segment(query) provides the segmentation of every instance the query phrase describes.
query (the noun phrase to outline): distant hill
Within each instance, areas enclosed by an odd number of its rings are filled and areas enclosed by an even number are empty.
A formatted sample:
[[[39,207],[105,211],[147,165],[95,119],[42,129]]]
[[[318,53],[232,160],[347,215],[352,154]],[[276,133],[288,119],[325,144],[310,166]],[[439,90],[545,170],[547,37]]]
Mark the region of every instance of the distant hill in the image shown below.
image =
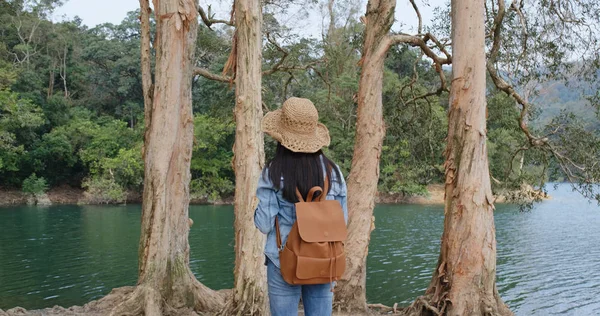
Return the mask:
[[[540,110],[539,115],[531,122],[534,126],[539,127],[544,126],[561,113],[561,111],[565,110],[574,114],[580,118],[592,128],[600,130],[600,121],[597,110],[586,97],[599,92],[593,90],[592,85],[577,78],[572,78],[568,82],[552,81],[543,83],[538,91],[538,95],[530,101]]]

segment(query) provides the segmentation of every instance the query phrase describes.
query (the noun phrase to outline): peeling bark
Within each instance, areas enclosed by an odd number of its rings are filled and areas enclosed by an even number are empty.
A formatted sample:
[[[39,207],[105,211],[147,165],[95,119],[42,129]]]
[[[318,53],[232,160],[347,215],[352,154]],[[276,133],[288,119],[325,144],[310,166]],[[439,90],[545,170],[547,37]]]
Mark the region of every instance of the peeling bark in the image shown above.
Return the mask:
[[[142,16],[142,71],[145,105],[146,130],[144,144],[145,177],[142,210],[142,225],[139,252],[139,267],[138,284],[134,291],[123,297],[123,301],[112,310],[111,315],[133,314],[160,315],[173,314],[182,309],[192,309],[204,312],[216,311],[223,305],[223,297],[197,281],[189,268],[189,251],[188,234],[190,229],[188,211],[189,200],[190,166],[193,137],[193,125],[191,88],[192,66],[197,30],[197,5],[194,0],[153,0],[156,18],[156,62],[155,85],[151,85],[149,41],[149,0],[140,0]]]
[[[486,142],[486,72],[484,6],[483,0],[452,0],[452,32],[453,76],[450,99],[448,136],[445,152],[445,216],[440,257],[430,285],[424,296],[417,299],[405,314],[411,315],[513,315],[499,296],[496,287],[496,243],[493,213],[494,209],[489,170]]]
[[[349,212],[348,235],[346,245],[347,259],[346,270],[336,289],[334,308],[351,313],[367,312],[366,293],[366,261],[371,232],[373,228],[373,212],[379,176],[379,166],[382,144],[385,134],[382,105],[383,71],[386,54],[392,42],[388,33],[393,22],[396,0],[370,0],[367,5],[367,10],[364,20],[366,24],[363,51],[361,62],[362,67],[359,85],[355,144],[351,168],[347,183],[348,189],[348,204]]]
[[[236,99],[235,110],[236,131],[233,162],[236,179],[234,210],[235,214],[235,250],[236,256],[234,276],[234,287],[231,299],[220,314],[225,315],[268,315],[266,277],[263,249],[265,240],[264,236],[254,225],[254,211],[258,202],[256,196],[257,183],[264,164],[264,153],[263,134],[261,130],[262,111],[261,82],[262,13],[260,0],[235,0],[235,18],[236,32],[232,56],[234,71]]]

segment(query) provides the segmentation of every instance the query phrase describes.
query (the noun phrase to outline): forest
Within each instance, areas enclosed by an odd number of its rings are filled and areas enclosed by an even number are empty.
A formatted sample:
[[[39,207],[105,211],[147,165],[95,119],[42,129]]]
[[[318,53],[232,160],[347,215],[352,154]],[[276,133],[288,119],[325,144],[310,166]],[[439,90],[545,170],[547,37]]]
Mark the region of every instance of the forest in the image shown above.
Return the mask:
[[[52,22],[49,17],[60,3],[55,1],[2,1],[0,42],[0,90],[1,96],[0,187],[39,192],[61,185],[85,189],[91,198],[90,203],[119,203],[127,200],[127,192],[141,192],[143,178],[142,143],[144,122],[141,71],[139,64],[140,32],[139,12],[130,12],[120,25],[105,24],[89,29],[79,20]],[[300,38],[276,20],[278,12],[285,9],[285,3],[271,6],[264,15],[263,80],[263,110],[274,109],[289,96],[307,97],[318,104],[322,120],[332,132],[332,143],[327,153],[341,165],[345,175],[349,172],[356,126],[357,93],[364,26],[359,20],[361,3],[348,1],[332,4],[322,38]],[[426,98],[415,97],[438,89],[439,82],[436,70],[417,49],[407,44],[391,47],[385,60],[383,98],[386,133],[382,149],[378,190],[382,194],[426,194],[427,184],[444,182],[443,153],[447,127],[448,92],[442,90]],[[193,198],[209,202],[222,200],[234,195],[234,176],[231,164],[235,130],[233,120],[234,88],[222,78],[203,77],[201,70],[193,77],[194,149],[191,166],[192,178],[190,189]],[[490,83],[488,90],[488,119],[490,168],[495,190],[516,189],[523,183],[538,185],[547,181],[569,181],[551,155],[541,150],[515,153],[527,142],[527,137],[519,128],[520,109],[511,98]],[[534,103],[527,114],[533,130],[544,132],[568,121],[570,128],[554,135],[558,138],[575,137],[581,133],[591,136],[590,142],[598,142],[598,122],[592,102],[587,101],[594,86],[570,70],[565,78],[535,79],[539,83],[527,92]],[[230,53],[232,27],[215,24],[210,27],[200,23],[194,65],[217,73],[221,71]],[[446,22],[440,22],[439,31],[447,30]],[[586,81],[586,89],[577,89]],[[442,69],[449,75],[450,67]]]
[[[263,236],[253,226],[256,180],[274,145],[263,139],[259,123],[263,113],[276,108],[290,96],[308,97],[319,107],[320,119],[330,128],[332,143],[325,153],[339,164],[347,177],[349,214],[346,271],[336,288],[334,309],[353,315],[381,307],[367,305],[365,290],[366,264],[376,194],[425,194],[428,183],[443,183],[445,190],[445,220],[438,263],[426,292],[401,312],[406,315],[512,315],[496,289],[496,244],[493,193],[530,184],[542,189],[547,182],[567,182],[584,197],[600,201],[597,183],[600,176],[600,132],[598,128],[598,79],[600,60],[597,33],[600,4],[582,0],[554,1],[455,0],[437,11],[434,26],[423,26],[418,2],[409,0],[419,21],[415,34],[392,30],[396,0],[371,0],[366,4],[349,1],[308,2],[323,7],[327,20],[320,39],[298,37],[277,20],[291,3],[234,0],[231,17],[215,17],[209,8],[190,0],[140,1],[140,10],[132,13],[119,25],[106,24],[89,29],[80,20],[52,22],[49,18],[60,1],[2,1],[2,25],[0,53],[1,137],[0,167],[1,185],[36,194],[61,184],[83,188],[100,203],[122,203],[129,192],[143,191],[137,286],[118,289],[83,308],[110,310],[111,315],[204,313],[225,315],[266,314],[265,276],[262,253]],[[234,194],[235,264],[233,290],[216,292],[200,283],[190,271],[188,233],[193,223],[187,215],[190,197],[215,201]],[[550,92],[580,89],[570,97],[576,105],[553,116],[540,116],[546,108],[558,108]]]

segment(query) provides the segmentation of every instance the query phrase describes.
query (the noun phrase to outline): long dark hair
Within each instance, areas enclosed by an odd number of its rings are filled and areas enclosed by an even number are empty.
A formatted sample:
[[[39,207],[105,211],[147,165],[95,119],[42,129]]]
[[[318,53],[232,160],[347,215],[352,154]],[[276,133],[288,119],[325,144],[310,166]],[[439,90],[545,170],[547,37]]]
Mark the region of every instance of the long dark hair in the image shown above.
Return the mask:
[[[277,190],[281,190],[284,198],[293,204],[299,201],[296,195],[296,189],[297,187],[305,200],[310,189],[315,186],[319,186],[323,188],[325,179],[323,174],[324,166],[327,175],[329,189],[331,187],[332,172],[335,172],[337,182],[342,178],[336,165],[325,156],[321,150],[314,153],[298,153],[290,150],[278,143],[274,158],[268,164],[268,175],[267,175]],[[283,187],[281,187],[281,178],[283,178]]]

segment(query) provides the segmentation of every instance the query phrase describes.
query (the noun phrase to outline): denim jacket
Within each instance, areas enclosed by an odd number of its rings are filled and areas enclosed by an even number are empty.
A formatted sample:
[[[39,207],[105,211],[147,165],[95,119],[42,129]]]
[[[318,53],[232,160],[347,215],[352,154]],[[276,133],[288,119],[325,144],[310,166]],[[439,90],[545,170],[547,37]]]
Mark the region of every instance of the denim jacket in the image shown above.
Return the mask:
[[[267,235],[267,239],[264,252],[267,258],[280,268],[279,257],[279,252],[277,246],[275,224],[275,216],[278,216],[279,220],[282,243],[285,244],[292,227],[296,220],[296,213],[294,203],[289,202],[283,198],[281,190],[277,190],[268,176],[268,168],[265,168],[259,179],[257,191],[258,205],[255,211],[254,219],[256,227],[263,233]],[[343,210],[346,223],[348,219],[347,202],[347,190],[345,178],[337,179],[336,172],[332,172],[331,179],[331,187],[327,195],[326,199],[339,201]]]

